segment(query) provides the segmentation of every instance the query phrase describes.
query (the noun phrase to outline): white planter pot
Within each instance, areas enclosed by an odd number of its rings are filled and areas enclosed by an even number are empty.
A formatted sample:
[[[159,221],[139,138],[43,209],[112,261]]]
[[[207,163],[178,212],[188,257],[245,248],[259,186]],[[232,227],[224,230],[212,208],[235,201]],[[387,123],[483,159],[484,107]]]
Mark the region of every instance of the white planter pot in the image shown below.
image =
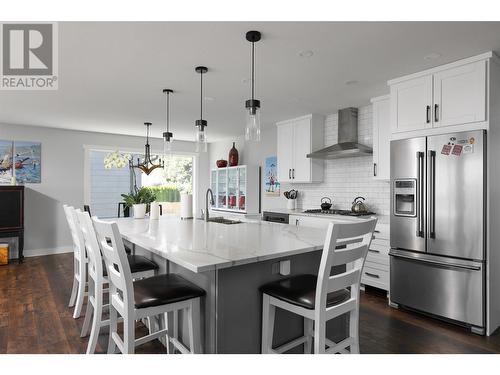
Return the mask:
[[[134,219],[143,219],[145,218],[146,210],[146,204],[134,204],[133,207],[133,213]]]

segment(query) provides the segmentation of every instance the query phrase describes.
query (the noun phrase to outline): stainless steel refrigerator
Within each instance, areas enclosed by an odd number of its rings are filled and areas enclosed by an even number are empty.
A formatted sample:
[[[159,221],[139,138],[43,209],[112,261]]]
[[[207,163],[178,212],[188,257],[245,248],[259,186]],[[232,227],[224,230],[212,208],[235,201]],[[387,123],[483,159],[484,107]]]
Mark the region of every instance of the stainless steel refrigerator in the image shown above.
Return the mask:
[[[483,130],[391,141],[391,197],[390,240],[391,244],[390,259],[390,299],[393,306],[401,305],[467,325],[474,332],[483,334],[485,326],[485,287],[486,169],[486,132]]]

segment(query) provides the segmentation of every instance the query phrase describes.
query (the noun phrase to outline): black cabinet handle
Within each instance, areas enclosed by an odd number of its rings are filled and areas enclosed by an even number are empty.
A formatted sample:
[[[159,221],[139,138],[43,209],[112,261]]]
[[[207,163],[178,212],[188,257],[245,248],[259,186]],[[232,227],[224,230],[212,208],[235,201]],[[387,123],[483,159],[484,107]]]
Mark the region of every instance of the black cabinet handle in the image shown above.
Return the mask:
[[[372,249],[370,249],[367,251],[374,253],[380,253],[380,251]]]
[[[373,163],[373,176],[377,176],[377,163]]]
[[[289,179],[291,179],[291,169],[289,169]]]
[[[365,275],[373,278],[380,278],[380,276],[372,273],[365,272]]]
[[[439,121],[438,112],[438,108],[439,108],[438,104],[435,104],[434,109],[434,121],[437,122]]]
[[[295,172],[294,174],[295,170],[293,168],[292,171],[292,179],[295,179]]]
[[[428,104],[426,107],[426,123],[430,123],[430,107]]]

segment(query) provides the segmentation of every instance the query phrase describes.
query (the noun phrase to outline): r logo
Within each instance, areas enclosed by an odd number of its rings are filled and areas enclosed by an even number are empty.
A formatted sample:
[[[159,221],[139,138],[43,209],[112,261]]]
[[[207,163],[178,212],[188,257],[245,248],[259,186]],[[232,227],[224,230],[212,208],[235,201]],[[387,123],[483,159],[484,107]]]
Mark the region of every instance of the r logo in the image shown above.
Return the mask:
[[[2,63],[3,69],[2,74],[5,76],[53,76],[53,24],[2,24]]]

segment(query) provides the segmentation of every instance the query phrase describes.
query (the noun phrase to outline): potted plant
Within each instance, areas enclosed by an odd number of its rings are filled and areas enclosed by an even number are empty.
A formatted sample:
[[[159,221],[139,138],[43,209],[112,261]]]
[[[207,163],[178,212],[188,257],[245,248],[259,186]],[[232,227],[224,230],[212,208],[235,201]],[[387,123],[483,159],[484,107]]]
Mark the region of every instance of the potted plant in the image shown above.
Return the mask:
[[[149,188],[143,187],[136,192],[133,192],[129,194],[122,194],[123,199],[126,207],[133,207],[133,214],[135,219],[143,219],[146,213],[147,205],[155,201],[155,195]]]

